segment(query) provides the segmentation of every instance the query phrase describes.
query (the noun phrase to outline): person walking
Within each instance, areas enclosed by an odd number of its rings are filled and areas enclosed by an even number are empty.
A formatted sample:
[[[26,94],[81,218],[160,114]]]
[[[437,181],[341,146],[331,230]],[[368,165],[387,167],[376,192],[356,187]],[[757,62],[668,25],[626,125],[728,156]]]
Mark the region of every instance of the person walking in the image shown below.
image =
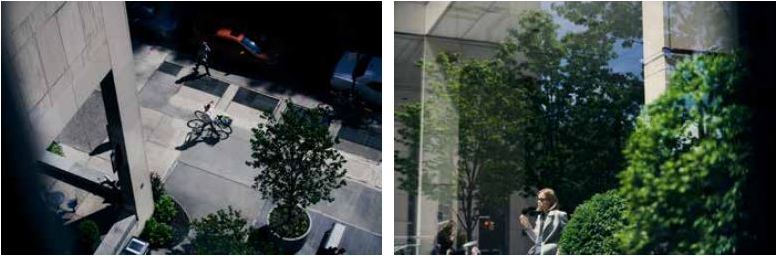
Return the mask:
[[[558,244],[562,232],[568,221],[567,213],[557,209],[559,201],[553,189],[548,188],[540,190],[537,194],[538,202],[537,210],[539,214],[536,220],[535,226],[532,226],[527,216],[522,213],[519,217],[519,222],[523,227],[530,238],[534,241],[534,245],[529,249],[528,254],[538,255],[553,254],[558,254],[559,249]]]
[[[200,65],[203,65],[205,68],[207,76],[212,76],[209,72],[208,59],[211,50],[206,41],[203,41],[198,52],[197,61],[197,62],[194,68],[194,72],[198,74],[198,69]]]

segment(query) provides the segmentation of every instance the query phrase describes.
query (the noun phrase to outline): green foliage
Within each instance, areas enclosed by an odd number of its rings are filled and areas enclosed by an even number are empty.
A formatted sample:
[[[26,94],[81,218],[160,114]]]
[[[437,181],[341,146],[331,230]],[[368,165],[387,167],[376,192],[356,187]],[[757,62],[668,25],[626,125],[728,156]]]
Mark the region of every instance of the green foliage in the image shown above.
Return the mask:
[[[164,194],[160,198],[155,204],[154,218],[163,223],[171,223],[173,219],[177,213],[177,209],[174,201],[171,196]]]
[[[60,156],[63,157],[65,156],[64,153],[62,146],[57,142],[53,140],[46,150],[52,153]]]
[[[213,214],[208,215],[201,219],[193,221],[193,226],[197,236],[191,241],[195,254],[253,254],[252,247],[246,241],[248,234],[247,222],[241,215],[239,211],[229,207],[226,211],[222,209]]]
[[[631,1],[633,2],[573,2],[553,3],[553,9],[566,19],[577,25],[585,26],[589,30],[606,35],[607,41],[621,41],[623,47],[630,47],[635,43],[641,43],[642,31],[641,32],[642,23],[641,2]]]
[[[451,182],[456,190],[459,206],[458,213],[459,223],[470,239],[477,224],[480,210],[483,205],[504,205],[508,200],[509,193],[504,193],[513,189],[519,171],[523,170],[520,160],[521,148],[520,137],[530,115],[525,91],[523,87],[514,86],[515,81],[504,61],[500,59],[483,60],[463,59],[459,54],[442,54],[437,57],[436,65],[427,68],[436,68],[439,83],[432,83],[432,90],[437,98],[435,104],[449,104],[453,111],[444,113],[435,112],[440,109],[427,109],[430,115],[446,115],[455,117],[458,122],[450,122],[444,119],[439,119],[439,123],[427,122],[425,128],[432,129],[454,129],[450,132],[457,135],[453,141],[457,144],[457,158],[445,159],[447,161],[454,161],[456,169],[454,178]],[[450,143],[450,138],[434,137],[441,143]],[[434,166],[429,162],[429,166],[444,172],[445,166]],[[437,147],[436,143],[431,141],[426,146]],[[441,131],[432,136],[445,135],[446,131]],[[458,123],[453,127],[449,125]]]
[[[652,104],[648,105],[638,120],[635,132],[631,136],[624,151],[630,164],[621,174],[621,191],[627,202],[629,211],[628,217],[630,225],[619,235],[626,253],[651,254],[724,254],[736,253],[735,246],[740,230],[738,223],[741,217],[741,192],[748,170],[746,163],[750,155],[750,147],[745,141],[749,111],[742,105],[736,102],[736,91],[740,88],[743,70],[738,56],[722,55],[710,55],[696,57],[680,62],[673,73],[667,91]]]
[[[79,240],[80,243],[87,247],[91,250],[95,249],[99,245],[100,239],[100,233],[98,224],[92,220],[83,220],[78,226],[78,230],[80,235]]]
[[[152,247],[157,248],[167,246],[172,240],[172,228],[169,224],[160,222],[154,218],[152,218],[147,221],[141,236],[142,237],[148,240]]]
[[[323,109],[312,109],[296,108],[296,110],[284,112],[280,121],[271,115],[264,115],[269,120],[267,124],[258,124],[257,128],[252,128],[253,136],[251,143],[253,161],[246,163],[258,170],[253,187],[259,190],[263,199],[268,199],[282,207],[293,207],[298,205],[305,208],[322,200],[332,203],[331,191],[346,185],[344,178],[346,171],[343,167],[345,160],[334,147],[335,142],[329,133],[328,127],[321,125],[327,112]]]
[[[154,206],[154,212],[150,219],[146,223],[145,227],[140,237],[147,239],[152,246],[157,248],[167,246],[173,241],[173,230],[172,223],[178,212],[176,204],[172,197],[165,192],[163,185],[159,176],[155,174],[151,174],[152,191],[155,203]]]
[[[412,195],[416,195],[418,186],[418,161],[420,145],[420,140],[421,104],[417,103],[413,103],[400,106],[395,110],[396,123],[398,127],[396,134],[397,147],[402,144],[406,148],[394,150],[394,163],[396,175],[398,182],[398,188],[407,192]]]
[[[639,105],[643,98],[643,81],[635,74],[613,72],[608,63],[617,56],[613,45],[627,34],[629,38],[642,34],[639,24],[631,24],[630,32],[608,33],[606,26],[589,24],[588,29],[581,32],[569,33],[558,39],[558,25],[554,24],[552,16],[546,12],[534,11],[525,13],[520,22],[520,29],[512,32],[501,54],[519,60],[517,53],[523,53],[527,61],[515,64],[514,73],[520,77],[528,99],[531,113],[521,141],[524,146],[526,162],[521,177],[520,188],[527,194],[534,194],[538,188],[553,187],[559,196],[562,208],[572,211],[579,204],[593,195],[617,187],[618,181],[616,176],[625,166],[626,162],[621,151],[639,110]],[[616,19],[615,13],[607,10],[625,8],[635,13],[640,13],[640,3],[614,7],[617,3],[596,2],[581,4],[569,3],[553,8],[561,14],[573,21],[578,13],[601,20]]]
[[[158,201],[160,197],[166,193],[161,177],[157,174],[152,172],[150,176],[152,188],[152,193],[154,200],[154,201]]]
[[[282,237],[289,238],[294,238],[303,235],[311,224],[304,210],[298,207],[276,207],[269,216],[269,222],[270,228]]]
[[[410,148],[405,156],[396,152],[399,188],[411,192],[420,185],[423,195],[440,199],[455,196],[458,201],[458,218],[466,234],[471,234],[482,207],[488,205],[504,205],[513,190],[533,195],[541,187],[552,187],[559,195],[563,208],[573,210],[578,204],[594,195],[618,186],[617,173],[623,169],[626,163],[621,150],[637,116],[643,96],[643,84],[638,74],[615,73],[608,63],[617,56],[613,46],[619,41],[628,46],[640,39],[640,22],[614,23],[609,20],[621,18],[619,12],[626,9],[631,13],[641,13],[641,3],[586,3],[555,6],[554,10],[576,23],[587,27],[585,31],[569,33],[558,38],[559,25],[555,23],[551,14],[541,11],[529,11],[521,15],[518,29],[512,30],[493,58],[482,60],[465,59],[460,54],[442,53],[431,63],[422,63],[426,72],[423,105],[408,105],[397,110],[396,119],[403,124],[397,132],[397,142]],[[588,20],[580,19],[580,15],[596,18]],[[418,163],[418,155],[422,155],[422,162]]]
[[[608,192],[595,195],[590,199],[579,205],[576,209],[574,214],[563,231],[560,241],[560,248],[562,248],[564,254],[588,255],[599,254],[624,254],[619,249],[619,241],[615,238],[615,233],[621,230],[625,224],[625,201],[618,195],[616,189]]]

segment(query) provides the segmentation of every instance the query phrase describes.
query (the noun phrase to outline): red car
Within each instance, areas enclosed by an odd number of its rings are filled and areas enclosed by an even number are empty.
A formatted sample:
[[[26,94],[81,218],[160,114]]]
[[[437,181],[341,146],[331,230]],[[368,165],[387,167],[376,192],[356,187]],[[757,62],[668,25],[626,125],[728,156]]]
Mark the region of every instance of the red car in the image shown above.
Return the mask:
[[[228,28],[218,28],[210,45],[213,50],[213,57],[232,62],[236,61],[270,65],[276,63],[276,56],[268,50],[269,44],[265,36],[257,35],[250,37],[245,33]]]

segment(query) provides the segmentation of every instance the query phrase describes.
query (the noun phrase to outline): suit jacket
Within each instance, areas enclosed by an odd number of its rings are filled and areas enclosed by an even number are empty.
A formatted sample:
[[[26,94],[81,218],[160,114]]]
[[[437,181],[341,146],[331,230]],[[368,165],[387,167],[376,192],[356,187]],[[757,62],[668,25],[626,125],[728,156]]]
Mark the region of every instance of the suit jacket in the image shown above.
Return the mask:
[[[532,252],[535,254],[558,254],[558,244],[562,232],[568,221],[567,213],[557,210],[553,210],[549,212],[540,214],[537,218],[536,223],[533,230],[526,232],[535,244],[528,253]]]

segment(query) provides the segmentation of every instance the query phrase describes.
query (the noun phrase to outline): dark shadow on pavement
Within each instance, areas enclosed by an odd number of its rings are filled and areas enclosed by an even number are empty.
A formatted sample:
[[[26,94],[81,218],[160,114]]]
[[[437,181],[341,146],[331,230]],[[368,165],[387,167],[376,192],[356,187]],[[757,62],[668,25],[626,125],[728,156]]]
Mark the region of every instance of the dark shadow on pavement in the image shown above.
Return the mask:
[[[198,79],[206,75],[207,74],[199,74],[198,72],[194,71],[192,71],[192,72],[185,76],[175,81],[176,84],[181,84],[187,81]]]
[[[92,150],[89,154],[91,156],[93,156],[98,155],[111,150],[113,149],[113,144],[109,141],[108,141],[101,144],[99,145]]]
[[[219,142],[220,142],[220,139],[218,138],[216,133],[208,131],[206,136],[202,136],[202,133],[196,134],[196,137],[189,139],[179,146],[174,149],[181,151],[182,151],[194,146],[199,143],[202,142],[210,146],[213,146]]]

